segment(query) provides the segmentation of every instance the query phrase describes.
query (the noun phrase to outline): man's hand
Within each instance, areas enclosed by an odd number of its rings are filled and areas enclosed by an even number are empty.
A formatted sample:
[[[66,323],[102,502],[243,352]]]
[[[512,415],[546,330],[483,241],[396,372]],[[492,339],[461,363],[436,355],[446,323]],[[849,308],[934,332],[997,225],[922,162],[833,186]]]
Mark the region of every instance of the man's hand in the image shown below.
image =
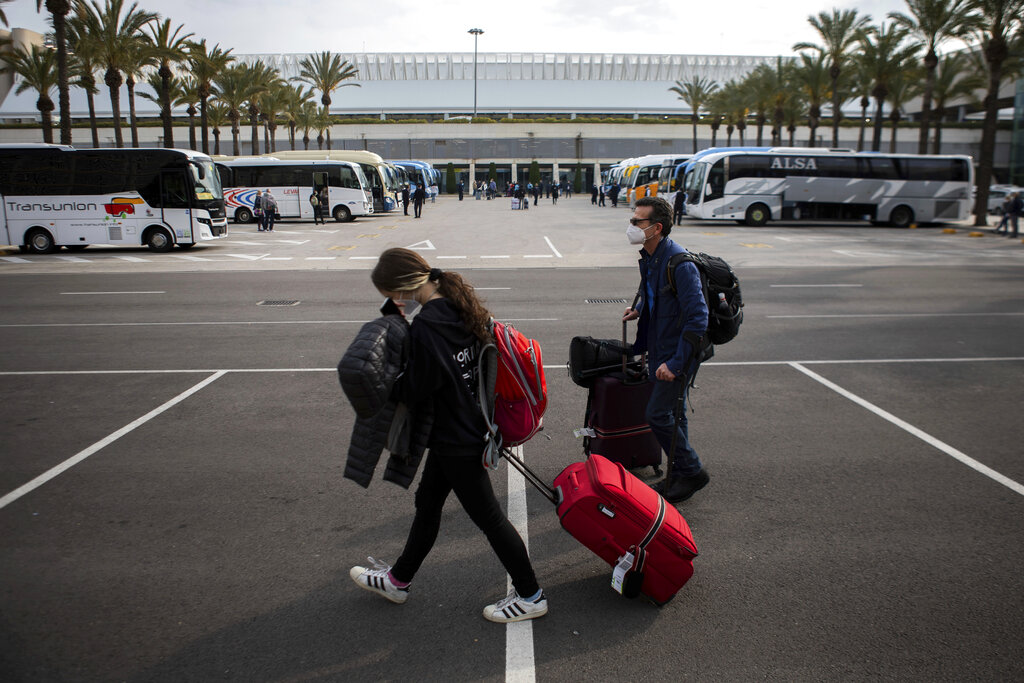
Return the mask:
[[[637,310],[631,308],[627,308],[624,313],[622,319],[623,322],[631,321],[636,319],[640,317],[640,312]]]
[[[658,380],[670,381],[674,381],[676,379],[676,375],[669,370],[666,363],[662,363],[657,369],[655,375]]]

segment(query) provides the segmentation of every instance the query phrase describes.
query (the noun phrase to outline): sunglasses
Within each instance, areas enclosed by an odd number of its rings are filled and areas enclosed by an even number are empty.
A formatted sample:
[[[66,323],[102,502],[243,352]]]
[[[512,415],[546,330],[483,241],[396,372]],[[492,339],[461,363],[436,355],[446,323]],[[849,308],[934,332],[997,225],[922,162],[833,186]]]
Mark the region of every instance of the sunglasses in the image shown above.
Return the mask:
[[[652,222],[652,219],[644,219],[630,218],[629,223],[633,226],[637,226],[641,223],[648,222]]]

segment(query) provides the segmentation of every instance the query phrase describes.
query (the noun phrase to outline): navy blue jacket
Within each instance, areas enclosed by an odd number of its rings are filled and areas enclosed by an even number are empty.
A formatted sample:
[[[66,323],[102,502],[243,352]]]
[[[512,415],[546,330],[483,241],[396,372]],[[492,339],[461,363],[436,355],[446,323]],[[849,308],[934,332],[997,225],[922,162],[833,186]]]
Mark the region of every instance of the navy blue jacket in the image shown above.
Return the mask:
[[[670,283],[666,277],[667,263],[674,254],[687,252],[682,246],[665,236],[652,254],[640,249],[639,269],[641,277],[639,310],[640,314],[636,341],[633,348],[634,353],[648,352],[649,376],[654,380],[656,370],[663,362],[676,376],[682,376],[690,360],[692,346],[684,337],[688,332],[699,338],[707,332],[708,312],[697,267],[688,261],[679,264],[675,271],[677,294],[673,296]],[[649,304],[649,288],[653,293],[653,308]]]

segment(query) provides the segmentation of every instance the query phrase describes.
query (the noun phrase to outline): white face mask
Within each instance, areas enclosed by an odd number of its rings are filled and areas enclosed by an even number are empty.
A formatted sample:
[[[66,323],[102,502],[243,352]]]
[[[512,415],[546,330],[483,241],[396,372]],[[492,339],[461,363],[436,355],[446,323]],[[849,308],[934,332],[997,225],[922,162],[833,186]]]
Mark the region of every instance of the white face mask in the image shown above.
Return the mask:
[[[403,298],[394,300],[398,303],[403,304],[403,309],[404,316],[407,322],[411,323],[414,318],[420,311],[423,304],[412,298],[407,299]]]
[[[644,230],[632,225],[629,225],[626,230],[626,235],[629,242],[631,244],[637,245],[642,244],[647,240],[646,235]]]

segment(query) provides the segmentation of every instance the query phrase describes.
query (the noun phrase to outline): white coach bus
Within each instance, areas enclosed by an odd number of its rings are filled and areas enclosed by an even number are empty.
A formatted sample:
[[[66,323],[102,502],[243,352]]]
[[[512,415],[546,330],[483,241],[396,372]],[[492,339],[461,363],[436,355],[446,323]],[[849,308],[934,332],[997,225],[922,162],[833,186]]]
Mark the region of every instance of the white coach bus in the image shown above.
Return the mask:
[[[50,253],[60,248],[83,249],[91,244],[146,245],[153,251],[169,251],[173,245],[188,249],[197,243],[227,237],[227,224],[219,176],[209,156],[178,149],[75,149],[69,146],[42,144],[6,144],[0,146],[0,241],[33,253]]]
[[[780,151],[724,151],[705,156],[694,163],[686,178],[687,214],[694,218],[710,220],[732,220],[752,226],[764,225],[768,220],[868,220],[875,224],[887,223],[897,227],[906,227],[911,224],[963,220],[969,216],[974,178],[971,158],[967,156],[890,155],[867,152],[842,152],[809,149]]]
[[[341,222],[347,222],[356,217],[373,214],[369,184],[358,163],[324,160],[282,160],[275,157],[248,157],[216,161],[223,185],[227,213],[238,223],[248,223],[254,220],[253,209],[254,199],[257,193],[269,188],[278,204],[276,215],[282,218],[313,218],[313,209],[308,197],[315,190],[320,194],[325,186],[328,190],[328,202],[323,214]]]

